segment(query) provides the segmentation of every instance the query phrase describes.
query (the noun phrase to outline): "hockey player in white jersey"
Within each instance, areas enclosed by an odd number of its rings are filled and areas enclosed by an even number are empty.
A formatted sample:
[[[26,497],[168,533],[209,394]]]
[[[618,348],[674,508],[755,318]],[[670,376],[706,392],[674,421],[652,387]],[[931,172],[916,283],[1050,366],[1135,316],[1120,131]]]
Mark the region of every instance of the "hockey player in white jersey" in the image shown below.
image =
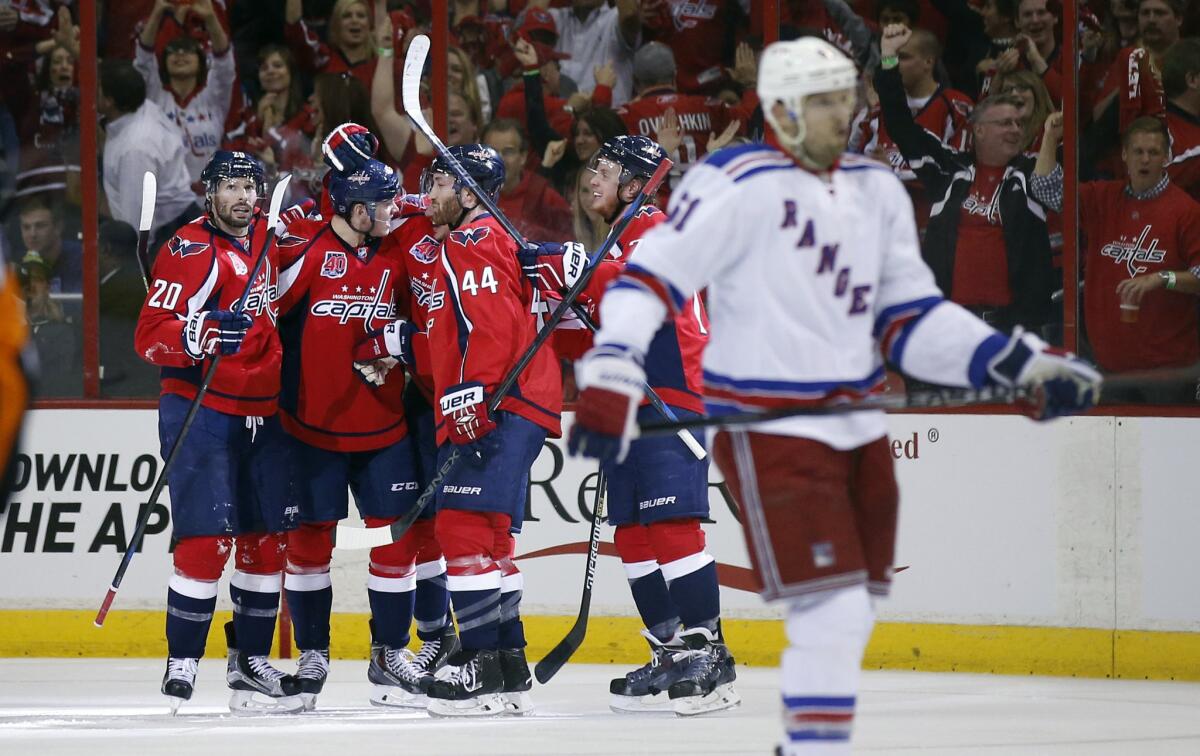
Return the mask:
[[[1001,334],[942,296],[920,254],[911,204],[900,182],[885,165],[844,153],[855,102],[856,67],[825,41],[809,38],[770,45],[762,57],[757,88],[770,127],[766,142],[716,151],[690,170],[671,196],[669,218],[644,237],[636,256],[601,300],[601,331],[575,371],[582,390],[569,444],[571,452],[620,460],[636,433],[635,418],[645,378],[642,359],[658,326],[687,300],[685,293],[707,289],[712,331],[704,358],[705,401],[711,414],[850,400],[882,386],[885,360],[912,377],[942,385],[1026,387],[1042,398],[1030,411],[1039,419],[1083,411],[1096,401],[1101,378],[1091,366],[1072,355],[1055,351],[1031,333]],[[861,411],[785,419],[717,433],[710,449],[744,510],[748,548],[766,600],[786,603],[787,648],[782,658],[783,754],[849,754],[860,663],[874,620],[871,595],[885,596],[890,585],[898,500],[884,412]]]

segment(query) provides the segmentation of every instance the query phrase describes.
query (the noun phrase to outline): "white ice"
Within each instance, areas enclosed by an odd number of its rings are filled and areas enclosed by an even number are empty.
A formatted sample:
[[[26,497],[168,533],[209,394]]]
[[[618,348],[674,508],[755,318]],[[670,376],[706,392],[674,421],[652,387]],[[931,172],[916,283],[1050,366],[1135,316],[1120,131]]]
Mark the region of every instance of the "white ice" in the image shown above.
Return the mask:
[[[422,712],[378,709],[367,704],[365,662],[336,660],[317,712],[256,718],[233,717],[227,710],[222,657],[202,660],[196,695],[173,719],[158,689],[164,663],[156,660],[0,659],[0,753],[6,756],[196,754],[253,754],[257,756],[447,755],[462,756],[517,756],[544,754],[642,754],[696,756],[707,754],[770,754],[778,734],[777,669],[740,668],[737,686],[745,702],[734,711],[686,720],[668,716],[616,715],[607,708],[608,680],[626,669],[599,665],[569,665],[547,686],[534,688],[536,712],[525,717],[467,721],[431,719]],[[985,754],[989,756],[1124,756],[1200,754],[1200,684],[1185,683],[871,671],[864,675],[854,739],[856,752],[871,754]]]

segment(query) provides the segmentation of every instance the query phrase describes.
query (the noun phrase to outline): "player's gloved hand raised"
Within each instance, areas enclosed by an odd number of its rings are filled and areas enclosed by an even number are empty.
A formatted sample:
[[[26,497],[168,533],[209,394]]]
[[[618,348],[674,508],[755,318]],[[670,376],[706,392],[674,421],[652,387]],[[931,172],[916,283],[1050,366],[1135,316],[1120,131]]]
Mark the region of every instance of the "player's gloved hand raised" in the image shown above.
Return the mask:
[[[385,382],[387,373],[399,362],[407,366],[414,364],[412,337],[420,330],[408,320],[398,319],[381,328],[374,329],[355,345],[352,354],[353,367],[362,379],[372,386],[381,386]]]
[[[477,382],[458,384],[448,389],[441,398],[440,406],[451,442],[462,448],[472,461],[479,463],[495,450],[500,440],[493,434],[497,426],[488,409],[483,385]]]
[[[636,413],[644,394],[645,372],[643,368],[641,355],[622,345],[608,344],[594,347],[576,364],[576,379],[581,392],[576,406],[575,422],[571,430],[568,445],[569,452],[605,461],[612,460],[619,463],[624,460],[632,440],[637,437]]]
[[[587,268],[588,258],[586,250],[580,242],[559,243],[555,242],[530,243],[518,251],[518,258],[524,274],[544,290],[561,292],[571,288],[579,279]]]
[[[1026,404],[1027,414],[1038,420],[1045,420],[1061,416],[1082,413],[1094,405],[1099,397],[1102,381],[1100,373],[1088,362],[1069,352],[1053,348],[1036,336],[1017,328],[1005,348],[1000,351],[987,366],[990,377],[1001,386],[1031,389],[1034,395],[1033,401]]]
[[[315,208],[315,201],[311,198],[305,198],[304,200],[285,209],[280,213],[275,230],[276,236],[281,236],[286,233],[287,227],[294,223],[307,217]]]
[[[183,346],[188,355],[198,360],[207,355],[229,355],[238,352],[247,331],[254,325],[250,315],[224,310],[198,311],[187,318],[182,335]]]
[[[322,143],[322,152],[324,160],[329,167],[340,172],[353,172],[361,168],[378,153],[379,141],[367,128],[352,122],[346,122],[333,129]]]

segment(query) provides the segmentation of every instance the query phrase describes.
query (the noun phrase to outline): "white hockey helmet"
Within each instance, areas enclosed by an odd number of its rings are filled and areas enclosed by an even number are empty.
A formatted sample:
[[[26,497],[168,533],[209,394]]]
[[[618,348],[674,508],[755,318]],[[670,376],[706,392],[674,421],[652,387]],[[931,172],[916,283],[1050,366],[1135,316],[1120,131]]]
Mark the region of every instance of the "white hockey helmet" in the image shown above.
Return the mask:
[[[804,37],[795,40],[773,43],[764,50],[759,65],[757,93],[761,101],[765,118],[775,130],[777,138],[789,151],[798,154],[805,137],[805,129],[802,111],[804,98],[810,95],[838,91],[856,87],[858,74],[855,64],[844,54],[830,43],[815,37]],[[790,138],[772,113],[774,102],[781,102],[798,125],[798,134]]]

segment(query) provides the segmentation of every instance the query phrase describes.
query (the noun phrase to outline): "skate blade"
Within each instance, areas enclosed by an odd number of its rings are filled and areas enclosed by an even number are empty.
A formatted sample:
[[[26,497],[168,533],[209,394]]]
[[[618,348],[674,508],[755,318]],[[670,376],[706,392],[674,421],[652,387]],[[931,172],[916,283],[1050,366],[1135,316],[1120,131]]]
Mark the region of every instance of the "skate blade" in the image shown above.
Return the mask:
[[[674,712],[677,716],[694,716],[731,709],[740,705],[741,697],[733,688],[731,682],[718,686],[709,694],[702,696],[689,696],[672,700]]]
[[[275,698],[254,691],[234,690],[229,701],[229,709],[234,715],[243,716],[254,716],[272,714],[287,714],[299,712],[304,709],[304,701],[300,695],[286,696]]]
[[[429,699],[424,694],[416,694],[396,686],[373,684],[369,700],[372,705],[393,708],[413,708],[422,709],[427,707]]]
[[[505,701],[505,709],[508,714],[517,716],[521,716],[533,710],[534,706],[530,693],[521,691],[501,694]]]
[[[311,693],[300,693],[299,696],[303,705],[303,711],[315,711],[318,695],[319,694]]]
[[[186,699],[173,696],[167,696],[170,709],[170,716],[176,716],[178,711]]]
[[[673,714],[672,702],[664,692],[656,695],[630,696],[624,696],[610,693],[610,708],[613,712],[621,714]]]
[[[430,699],[427,710],[431,716],[443,718],[458,717],[486,717],[506,714],[506,702],[503,694],[486,694],[470,699],[462,700]]]

